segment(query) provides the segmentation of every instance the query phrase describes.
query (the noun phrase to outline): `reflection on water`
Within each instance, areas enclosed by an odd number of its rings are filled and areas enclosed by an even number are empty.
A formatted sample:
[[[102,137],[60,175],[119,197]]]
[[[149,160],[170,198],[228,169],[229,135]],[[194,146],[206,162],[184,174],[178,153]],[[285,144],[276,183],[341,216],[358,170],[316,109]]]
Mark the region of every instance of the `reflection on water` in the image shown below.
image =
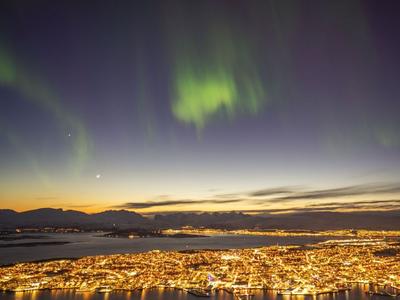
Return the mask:
[[[234,296],[224,291],[219,291],[213,294],[208,298],[200,298],[182,291],[173,289],[146,289],[141,291],[125,292],[115,292],[103,294],[86,292],[82,293],[71,291],[64,291],[60,290],[50,291],[15,293],[0,293],[0,299],[5,300],[129,300],[127,299],[136,300],[199,300],[203,299],[218,300],[235,300]],[[280,296],[272,291],[256,291],[251,299],[256,300],[343,300],[383,300],[389,298],[381,296],[369,296],[364,291],[369,289],[368,285],[357,285],[350,291],[333,294],[327,294],[315,296]]]

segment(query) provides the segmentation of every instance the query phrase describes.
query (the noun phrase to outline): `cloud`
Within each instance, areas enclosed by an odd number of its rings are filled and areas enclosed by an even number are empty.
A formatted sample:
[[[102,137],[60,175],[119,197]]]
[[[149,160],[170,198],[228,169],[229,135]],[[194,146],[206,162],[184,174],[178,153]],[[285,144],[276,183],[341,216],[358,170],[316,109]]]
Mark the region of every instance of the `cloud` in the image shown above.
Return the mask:
[[[242,211],[248,213],[271,214],[287,214],[300,213],[323,212],[329,212],[354,211],[380,211],[384,210],[387,211],[391,211],[400,210],[400,200],[396,199],[389,200],[374,200],[368,201],[346,202],[340,202],[320,203],[310,204],[303,207],[294,207],[270,209],[248,210]]]
[[[295,192],[295,188],[291,187],[278,187],[276,188],[271,188],[254,191],[248,194],[248,196],[253,197],[267,196],[271,196],[279,194],[290,194]]]
[[[215,198],[229,199],[240,198],[244,201],[251,201],[255,204],[285,203],[300,200],[320,200],[332,198],[368,195],[391,194],[400,193],[400,183],[388,183],[384,184],[380,183],[372,183],[368,184],[356,185],[336,188],[322,189],[312,189],[302,188],[298,186],[286,186],[261,189],[248,192],[244,192],[220,194],[214,195]]]
[[[317,204],[312,204],[305,207],[306,209],[313,210],[335,211],[336,210],[389,210],[400,209],[400,200],[396,199],[394,200],[380,200],[366,201],[348,202],[342,203],[344,202],[336,202]]]
[[[243,194],[239,193],[227,193],[225,194],[220,194],[214,195],[214,197],[219,198],[238,198],[243,196]]]
[[[215,195],[209,199],[195,199],[169,200],[164,197],[159,197],[152,201],[142,202],[126,202],[113,208],[140,209],[180,206],[186,206],[199,204],[203,205],[208,204],[229,204],[241,202],[249,205],[256,206],[254,209],[240,210],[244,212],[255,213],[282,213],[324,211],[357,210],[377,210],[400,209],[400,200],[366,200],[354,202],[349,202],[347,198],[353,196],[367,196],[400,193],[400,184],[390,183],[373,183],[369,184],[357,185],[326,189],[301,189],[298,187],[279,187],[263,189],[247,192],[224,194]],[[317,203],[308,203],[301,207],[295,204],[297,201],[313,200]],[[289,203],[293,201],[293,206],[284,208],[275,207],[280,203]],[[332,198],[341,198],[345,201],[340,201],[325,203],[322,201]],[[276,204],[270,209],[264,207],[270,204]],[[231,211],[233,207],[229,207],[226,211]],[[210,210],[206,206],[203,211]],[[260,209],[256,208],[261,205]]]
[[[311,204],[307,206],[312,207],[322,207],[320,206],[327,207],[335,207],[339,206],[340,207],[354,205],[380,205],[390,203],[398,203],[400,206],[400,200],[396,199],[394,200],[379,200],[367,201],[347,202],[346,203],[340,202],[334,202],[319,204]]]
[[[271,196],[284,193],[289,194],[284,196],[278,196],[266,199],[261,199],[258,203],[271,203],[288,202],[300,200],[319,200],[331,198],[357,196],[368,195],[391,194],[400,193],[400,184],[372,184],[356,185],[337,188],[299,191],[298,189],[289,187],[285,188],[274,188],[256,191],[249,194],[249,195],[254,197],[265,196]]]
[[[115,208],[136,209],[142,209],[155,207],[168,206],[186,205],[199,204],[220,204],[235,203],[243,201],[243,199],[231,199],[223,200],[208,199],[204,200],[165,200],[159,201],[137,202],[128,202],[121,205],[116,206]]]
[[[274,208],[266,209],[234,209],[218,210],[219,213],[234,212],[240,212],[248,214],[253,214],[261,216],[269,216],[271,217],[279,215],[290,214],[313,213],[322,212],[342,212],[346,211],[357,212],[369,212],[380,211],[395,212],[400,211],[400,199],[393,199],[391,200],[377,200],[369,201],[347,202],[335,202],[316,204],[310,204],[303,207]],[[151,207],[164,206],[169,205],[167,203],[144,202],[146,203],[126,203],[117,207],[132,209],[132,208],[139,209]],[[192,200],[176,201],[168,201],[172,206],[189,203],[191,204],[200,203],[226,203],[233,202],[233,203],[241,201],[240,199],[234,199],[232,200],[225,200],[221,201],[211,200],[196,201]],[[153,215],[159,213],[163,214],[180,213],[203,213],[210,210],[205,209],[203,210],[187,210],[183,211],[179,210],[175,210],[166,212],[152,212],[147,214]],[[214,213],[218,211],[210,211]]]
[[[292,194],[298,191],[298,187],[289,187],[283,186],[285,187],[276,187],[263,189],[252,191],[232,193],[218,194],[213,197],[220,198],[226,198],[251,197],[249,198],[256,197],[264,197],[277,195],[282,194]]]

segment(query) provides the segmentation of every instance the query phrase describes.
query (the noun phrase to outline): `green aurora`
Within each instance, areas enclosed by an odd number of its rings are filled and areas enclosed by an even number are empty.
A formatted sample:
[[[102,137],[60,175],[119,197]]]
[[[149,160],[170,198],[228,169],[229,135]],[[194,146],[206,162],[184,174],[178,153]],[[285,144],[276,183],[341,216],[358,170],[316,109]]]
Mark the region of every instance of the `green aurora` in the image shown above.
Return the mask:
[[[31,102],[52,115],[57,122],[58,126],[65,134],[68,133],[73,141],[71,147],[71,171],[75,174],[79,174],[81,171],[90,151],[90,142],[83,122],[67,110],[56,94],[37,73],[33,73],[17,63],[17,60],[4,47],[0,47],[0,85],[7,87],[22,95],[23,99]],[[16,149],[32,165],[34,170],[43,180],[47,182],[46,176],[41,170],[40,165],[34,156],[24,144],[20,138],[9,128],[1,126],[0,134],[3,134]]]
[[[221,22],[219,17],[210,22],[202,34],[197,34],[202,38],[196,38],[185,30],[179,31],[175,27],[184,27],[177,24],[173,25],[175,35],[171,34],[172,40],[173,82],[172,109],[173,115],[179,120],[185,123],[192,124],[199,130],[205,127],[206,123],[219,116],[227,116],[231,118],[240,113],[249,114],[257,114],[266,101],[266,91],[261,77],[261,73],[257,66],[251,40],[245,38],[243,33],[229,24]],[[185,17],[179,21],[185,23]]]

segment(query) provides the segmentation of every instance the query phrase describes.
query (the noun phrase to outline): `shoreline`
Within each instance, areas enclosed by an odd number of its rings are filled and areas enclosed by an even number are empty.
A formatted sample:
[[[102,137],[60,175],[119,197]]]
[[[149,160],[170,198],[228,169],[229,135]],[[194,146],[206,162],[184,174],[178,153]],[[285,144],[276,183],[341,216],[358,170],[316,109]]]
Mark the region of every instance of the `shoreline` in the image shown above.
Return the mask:
[[[289,293],[281,289],[269,288],[268,287],[262,288],[258,287],[234,288],[221,287],[213,289],[202,288],[198,287],[185,287],[163,286],[130,289],[118,288],[110,290],[93,289],[91,290],[81,290],[74,288],[45,288],[37,289],[15,290],[0,290],[0,293],[16,294],[20,293],[41,292],[55,292],[60,291],[71,292],[79,294],[106,294],[110,295],[120,293],[138,292],[156,290],[174,290],[187,293],[199,297],[210,297],[214,294],[221,292],[225,292],[241,299],[240,296],[247,296],[245,295],[253,296],[252,292],[271,292],[278,296],[310,296],[310,297],[322,295],[335,294],[339,294],[348,292],[366,285],[369,287],[368,291],[363,288],[363,292],[367,293],[371,292],[370,287],[378,286],[391,289],[400,292],[400,287],[382,285],[378,283],[351,282],[348,287],[327,291],[328,290],[308,293],[293,292]],[[400,295],[398,292],[396,296]]]
[[[24,247],[28,248],[40,246],[56,246],[68,244],[69,244],[73,243],[69,241],[54,241],[52,242],[38,242],[18,243],[10,243],[0,244],[0,248],[19,248]]]

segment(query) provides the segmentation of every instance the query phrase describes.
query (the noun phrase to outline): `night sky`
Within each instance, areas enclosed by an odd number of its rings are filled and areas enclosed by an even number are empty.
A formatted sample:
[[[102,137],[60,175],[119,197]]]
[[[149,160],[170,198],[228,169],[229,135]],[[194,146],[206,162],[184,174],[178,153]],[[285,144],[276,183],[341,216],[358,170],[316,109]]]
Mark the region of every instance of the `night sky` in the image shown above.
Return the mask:
[[[0,206],[20,211],[42,207],[74,209],[90,212],[125,208],[144,213],[166,211],[223,211],[280,212],[302,210],[351,210],[400,209],[400,1],[273,1],[237,0],[183,1],[40,1],[2,0],[0,6]]]

